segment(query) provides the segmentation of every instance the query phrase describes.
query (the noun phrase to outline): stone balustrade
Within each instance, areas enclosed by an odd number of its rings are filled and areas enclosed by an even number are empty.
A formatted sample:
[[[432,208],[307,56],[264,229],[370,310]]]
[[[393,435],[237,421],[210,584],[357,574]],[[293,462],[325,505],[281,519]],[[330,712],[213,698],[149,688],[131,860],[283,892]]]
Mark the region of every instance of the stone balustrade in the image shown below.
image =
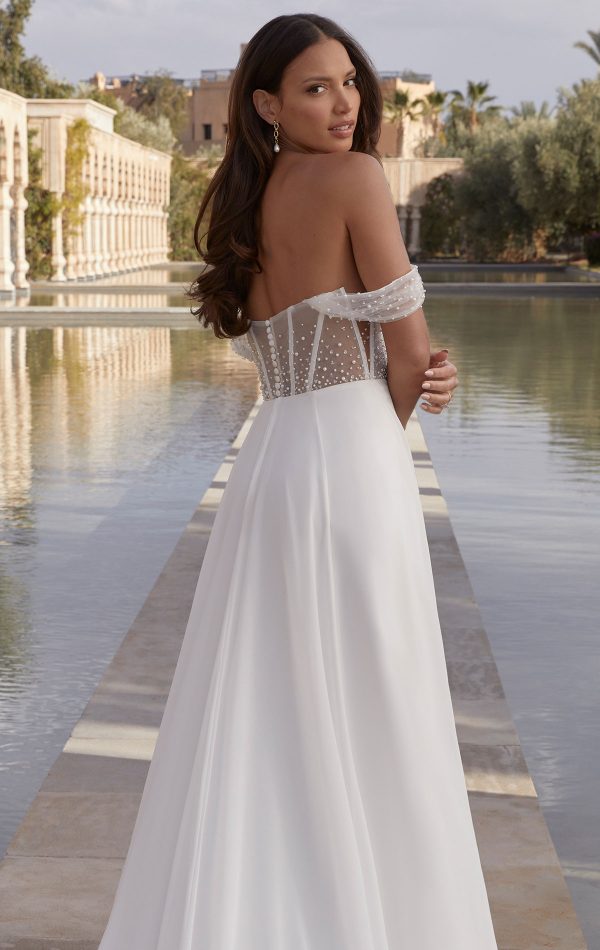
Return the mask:
[[[24,193],[28,183],[27,140],[27,116],[26,99],[0,88],[0,292],[13,292],[17,290],[26,290],[29,286],[27,278],[28,265],[25,256],[25,211],[27,204]]]
[[[94,101],[82,99],[26,99],[0,89],[0,293],[27,290],[25,250],[25,189],[27,185],[27,129],[34,129],[35,143],[42,151],[42,186],[61,199],[65,193],[67,134],[69,126],[78,118],[85,118],[91,127],[87,154],[83,164],[82,177],[87,194],[82,203],[82,222],[72,234],[63,234],[63,214],[57,213],[52,222],[51,281],[62,282],[121,273],[169,260],[168,213],[170,197],[170,155],[130,140],[112,131],[115,110]]]

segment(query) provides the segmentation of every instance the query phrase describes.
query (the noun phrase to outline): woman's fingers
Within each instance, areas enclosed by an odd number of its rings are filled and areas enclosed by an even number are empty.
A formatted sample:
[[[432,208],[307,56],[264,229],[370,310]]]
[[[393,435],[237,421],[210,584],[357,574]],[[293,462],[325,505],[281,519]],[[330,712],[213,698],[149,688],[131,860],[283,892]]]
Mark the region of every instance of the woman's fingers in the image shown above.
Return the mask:
[[[426,373],[427,379],[422,385],[423,397],[423,402],[420,407],[438,415],[451,401],[453,391],[458,384],[458,378],[456,372],[456,366],[447,359],[429,369]]]

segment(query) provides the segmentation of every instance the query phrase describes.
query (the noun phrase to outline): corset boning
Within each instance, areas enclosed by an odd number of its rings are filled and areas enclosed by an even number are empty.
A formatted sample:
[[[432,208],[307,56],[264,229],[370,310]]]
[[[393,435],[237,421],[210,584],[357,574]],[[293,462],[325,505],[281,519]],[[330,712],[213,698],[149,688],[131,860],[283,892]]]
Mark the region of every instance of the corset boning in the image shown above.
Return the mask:
[[[299,302],[266,321],[253,321],[248,332],[231,340],[232,351],[257,365],[263,400],[298,394],[346,382],[366,379],[387,378],[387,354],[381,324],[404,318],[419,308],[425,298],[425,291],[416,265],[411,265],[411,270],[378,290],[349,293],[342,287]]]
[[[360,327],[353,318],[342,318],[319,314],[316,321],[297,312],[291,316],[264,324],[254,323],[248,334],[248,344],[255,351],[263,400],[297,394],[341,383],[371,378],[385,378],[387,371],[387,357],[380,325],[373,323]]]

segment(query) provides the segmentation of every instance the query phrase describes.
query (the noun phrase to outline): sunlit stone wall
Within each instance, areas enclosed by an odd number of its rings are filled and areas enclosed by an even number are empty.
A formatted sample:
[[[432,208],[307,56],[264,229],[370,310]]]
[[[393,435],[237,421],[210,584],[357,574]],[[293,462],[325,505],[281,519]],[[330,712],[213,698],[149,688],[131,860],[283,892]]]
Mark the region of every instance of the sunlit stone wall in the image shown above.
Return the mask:
[[[27,142],[27,101],[21,97],[0,88],[0,292],[12,292],[16,289],[26,290],[29,285],[26,277],[28,268],[25,258],[25,237],[24,214],[27,203],[23,194],[28,183]]]
[[[398,213],[402,233],[409,253],[411,257],[420,254],[420,232],[421,210],[424,203],[427,186],[431,180],[444,173],[459,174],[463,168],[463,158],[382,158],[384,169]]]

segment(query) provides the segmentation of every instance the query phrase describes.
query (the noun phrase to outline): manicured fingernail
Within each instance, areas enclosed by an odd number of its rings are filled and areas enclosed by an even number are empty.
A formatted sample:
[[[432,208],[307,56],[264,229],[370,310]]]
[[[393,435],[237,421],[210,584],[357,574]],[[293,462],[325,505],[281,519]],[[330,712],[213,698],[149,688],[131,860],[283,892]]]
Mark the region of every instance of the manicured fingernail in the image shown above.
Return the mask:
[[[431,369],[427,369],[429,370],[425,371],[425,375],[428,376],[428,377],[433,376],[433,370]]]
[[[428,389],[431,387],[431,383],[427,382],[425,382],[422,384],[422,388],[427,389]]]

